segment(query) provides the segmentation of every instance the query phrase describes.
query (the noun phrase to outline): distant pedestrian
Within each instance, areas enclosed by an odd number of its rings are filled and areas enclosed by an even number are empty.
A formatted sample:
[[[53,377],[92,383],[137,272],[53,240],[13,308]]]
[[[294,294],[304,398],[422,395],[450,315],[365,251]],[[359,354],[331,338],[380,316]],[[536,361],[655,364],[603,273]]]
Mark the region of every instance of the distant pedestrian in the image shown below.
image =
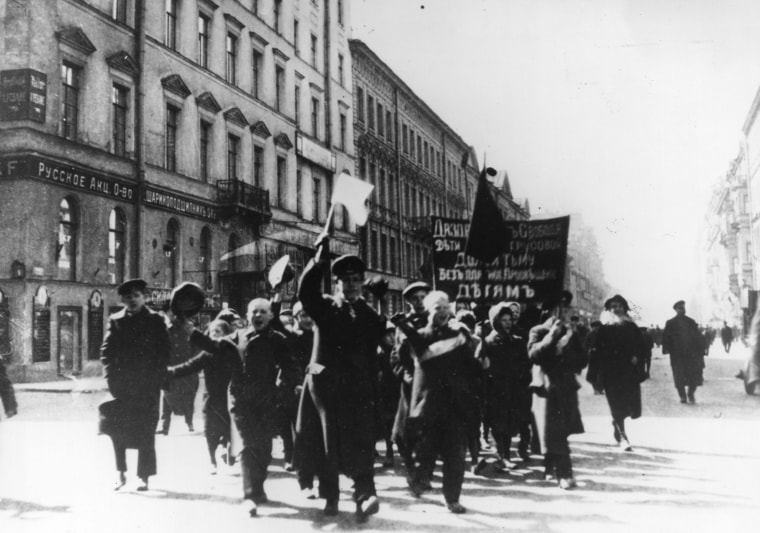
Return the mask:
[[[4,354],[0,354],[0,398],[2,401],[5,413],[8,418],[15,416],[17,413],[18,407],[13,386],[7,375],[4,359]]]
[[[727,322],[725,320],[723,326],[721,329],[721,338],[726,355],[729,353],[734,337],[732,328],[728,326]]]
[[[149,477],[156,474],[155,429],[159,415],[160,390],[169,360],[170,343],[163,317],[145,307],[147,283],[139,278],[123,282],[117,289],[125,308],[109,317],[108,328],[101,347],[101,360],[109,390],[114,399],[101,405],[101,430],[112,437],[117,469],[116,491],[126,484],[126,448],[138,448],[137,474],[140,481],[137,490],[148,490]]]
[[[625,418],[638,419],[642,414],[640,383],[645,377],[646,344],[647,340],[629,315],[630,308],[627,301],[621,295],[616,295],[606,301],[604,305],[603,322],[594,339],[590,353],[589,370],[588,374],[595,376],[594,388],[604,390],[612,416],[613,434],[615,440],[623,451],[632,451],[625,428]]]
[[[169,432],[172,414],[177,414],[183,416],[189,432],[194,432],[193,416],[195,400],[199,386],[199,379],[196,372],[182,373],[182,377],[178,377],[170,381],[163,393],[161,421],[161,426],[156,433],[167,435]],[[193,358],[197,351],[191,345],[183,328],[185,318],[177,315],[167,307],[164,311],[171,323],[168,332],[171,344],[170,365],[179,365]]]
[[[704,340],[695,321],[685,314],[685,302],[681,300],[672,305],[677,315],[667,321],[662,336],[663,354],[670,354],[670,362],[673,373],[673,378],[681,403],[695,403],[695,392],[698,386],[703,385],[704,351]]]
[[[561,294],[545,302],[544,311],[550,315],[544,322],[531,329],[528,345],[528,352],[534,366],[531,388],[534,394],[533,409],[544,454],[545,474],[546,479],[557,479],[561,489],[569,489],[576,486],[573,472],[568,439],[570,435],[584,432],[577,394],[579,386],[575,376],[587,365],[587,354],[581,338],[569,316],[572,294],[563,290]]]

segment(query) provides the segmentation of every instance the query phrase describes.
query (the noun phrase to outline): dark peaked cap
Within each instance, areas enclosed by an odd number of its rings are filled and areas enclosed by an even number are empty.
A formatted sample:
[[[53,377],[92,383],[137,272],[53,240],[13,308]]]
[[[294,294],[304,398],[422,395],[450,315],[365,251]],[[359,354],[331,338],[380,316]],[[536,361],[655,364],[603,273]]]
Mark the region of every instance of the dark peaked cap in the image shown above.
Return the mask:
[[[340,277],[353,274],[363,274],[366,269],[364,262],[356,255],[347,254],[339,257],[333,262],[331,270],[334,275],[340,278]]]
[[[685,301],[683,300],[679,300],[673,304],[673,308],[674,310],[678,307],[684,306],[685,308]]]
[[[118,286],[117,291],[118,295],[125,295],[131,292],[136,289],[142,292],[144,292],[147,287],[147,284],[145,280],[137,278],[131,279],[124,282]]]
[[[403,290],[402,295],[405,299],[410,296],[414,292],[421,290],[428,292],[432,290],[431,286],[427,283],[422,281],[418,281],[412,283]]]

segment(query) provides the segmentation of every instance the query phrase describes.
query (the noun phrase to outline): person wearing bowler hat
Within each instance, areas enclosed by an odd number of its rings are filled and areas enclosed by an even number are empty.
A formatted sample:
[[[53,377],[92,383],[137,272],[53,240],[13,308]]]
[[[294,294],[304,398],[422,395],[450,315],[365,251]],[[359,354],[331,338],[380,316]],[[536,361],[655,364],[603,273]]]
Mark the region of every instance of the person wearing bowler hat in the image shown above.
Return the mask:
[[[324,274],[329,265],[328,237],[324,233],[316,243],[316,255],[305,268],[300,280],[298,298],[316,326],[313,349],[299,405],[294,458],[296,468],[314,469],[318,475],[320,496],[326,499],[324,515],[337,515],[339,496],[339,472],[353,479],[357,521],[362,522],[380,509],[374,481],[374,457],[376,429],[376,407],[378,400],[377,372],[377,348],[387,322],[361,297],[365,270],[364,262],[356,255],[344,255],[333,261],[332,272],[337,280],[335,295],[324,295],[321,290]]]
[[[117,291],[124,305],[123,309],[109,317],[107,330],[101,348],[101,360],[107,385],[114,400],[101,404],[101,424],[109,427],[105,432],[112,437],[117,470],[116,491],[126,484],[126,448],[138,449],[137,475],[139,479],[138,490],[148,490],[149,477],[156,474],[155,429],[159,416],[160,392],[171,349],[168,333],[163,318],[146,307],[146,282],[141,279],[132,279],[121,284]]]
[[[627,300],[618,294],[605,301],[601,325],[593,337],[589,346],[589,366],[587,377],[592,375],[592,385],[595,390],[603,390],[608,402],[612,418],[613,436],[622,451],[632,451],[625,428],[625,418],[638,419],[642,413],[640,383],[645,377],[646,348],[645,340],[638,327],[628,314],[630,309]]]
[[[703,376],[705,345],[704,339],[696,322],[686,315],[685,304],[684,300],[679,300],[672,306],[677,315],[668,320],[662,333],[662,348],[663,354],[669,354],[674,383],[678,393],[681,403],[695,403],[695,392],[698,386],[703,385]]]
[[[560,487],[565,490],[575,487],[568,439],[570,435],[584,432],[577,392],[580,387],[575,376],[586,366],[588,358],[575,324],[570,319],[570,306],[573,296],[568,290],[550,297],[543,304],[544,322],[530,329],[528,345],[528,354],[534,366],[530,387],[533,392],[533,411],[544,456],[545,472],[546,479],[556,479]]]

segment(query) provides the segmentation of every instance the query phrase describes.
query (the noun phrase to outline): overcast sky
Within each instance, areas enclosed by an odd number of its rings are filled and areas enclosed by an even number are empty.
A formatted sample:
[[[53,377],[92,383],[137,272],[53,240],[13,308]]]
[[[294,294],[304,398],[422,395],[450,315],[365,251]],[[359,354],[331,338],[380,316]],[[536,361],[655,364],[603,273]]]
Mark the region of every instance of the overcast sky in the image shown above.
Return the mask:
[[[351,0],[352,37],[362,40],[475,149],[481,162],[485,152],[489,165],[508,172],[515,197],[528,197],[534,217],[545,211],[560,214],[581,212],[601,245],[607,281],[642,307],[646,322],[659,322],[672,315],[671,304],[678,299],[691,299],[699,266],[692,257],[698,229],[707,208],[710,190],[739,152],[741,129],[760,82],[760,3],[753,0],[434,0],[426,3],[407,0]]]

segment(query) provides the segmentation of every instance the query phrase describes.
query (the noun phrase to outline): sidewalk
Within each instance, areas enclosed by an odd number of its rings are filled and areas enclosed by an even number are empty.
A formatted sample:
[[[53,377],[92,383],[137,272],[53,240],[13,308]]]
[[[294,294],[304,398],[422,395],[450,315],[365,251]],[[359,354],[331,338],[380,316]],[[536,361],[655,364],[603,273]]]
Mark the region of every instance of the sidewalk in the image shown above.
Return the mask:
[[[90,393],[107,391],[108,388],[104,377],[77,378],[70,376],[59,381],[31,383],[14,383],[13,386],[16,392],[39,392],[62,393],[70,393],[74,392],[81,393]]]

